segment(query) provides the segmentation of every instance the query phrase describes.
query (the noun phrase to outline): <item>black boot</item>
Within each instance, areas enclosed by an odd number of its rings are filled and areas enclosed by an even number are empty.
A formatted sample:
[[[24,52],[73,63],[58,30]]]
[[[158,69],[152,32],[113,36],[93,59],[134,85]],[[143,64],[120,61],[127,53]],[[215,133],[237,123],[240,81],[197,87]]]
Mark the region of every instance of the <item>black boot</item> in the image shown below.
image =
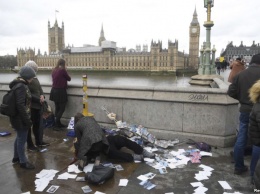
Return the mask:
[[[28,162],[24,163],[20,163],[20,167],[26,169],[35,169],[35,166],[32,164]]]
[[[59,119],[57,119],[55,125],[55,127],[62,128],[68,127],[67,126],[62,124]]]

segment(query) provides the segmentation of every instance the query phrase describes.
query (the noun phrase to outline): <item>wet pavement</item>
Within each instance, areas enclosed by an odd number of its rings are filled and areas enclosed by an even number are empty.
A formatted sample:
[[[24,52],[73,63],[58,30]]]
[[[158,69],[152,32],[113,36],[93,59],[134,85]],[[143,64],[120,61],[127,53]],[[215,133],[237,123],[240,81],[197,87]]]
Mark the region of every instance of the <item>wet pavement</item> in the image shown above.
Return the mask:
[[[60,186],[55,194],[74,194],[83,193],[81,187],[89,184],[93,194],[97,191],[109,194],[144,194],[148,193],[155,194],[163,194],[167,193],[182,194],[192,194],[196,188],[192,187],[191,182],[199,182],[194,178],[195,174],[203,169],[198,166],[201,164],[194,164],[190,163],[182,168],[174,169],[167,168],[168,174],[160,174],[159,171],[151,167],[144,163],[124,163],[116,161],[111,161],[115,164],[121,164],[124,170],[122,171],[116,171],[113,178],[101,185],[92,185],[87,182],[76,182],[75,179],[62,180],[58,180],[57,175],[67,172],[67,168],[74,160],[73,138],[66,136],[67,130],[61,131],[54,131],[50,128],[45,129],[44,141],[51,143],[45,152],[26,152],[30,161],[35,164],[36,168],[32,170],[21,169],[18,164],[12,164],[13,152],[13,143],[16,136],[15,132],[10,127],[8,119],[0,116],[0,132],[7,131],[12,133],[10,136],[0,137],[0,145],[1,149],[0,156],[0,182],[1,186],[0,193],[17,194],[30,191],[30,193],[46,193],[47,189],[52,185],[56,185]],[[201,163],[214,169],[208,180],[202,180],[201,183],[209,190],[205,193],[214,194],[218,194],[226,192],[231,193],[237,192],[244,193],[253,193],[253,188],[250,183],[249,172],[243,175],[238,176],[233,174],[233,164],[231,161],[230,152],[233,148],[212,148],[213,157],[202,157]],[[59,171],[43,192],[35,192],[35,175],[43,169],[53,169]],[[150,190],[145,189],[138,184],[142,182],[136,178],[139,176],[150,172],[157,174],[151,181],[156,187]],[[231,186],[232,190],[224,190],[217,181],[226,181]],[[188,144],[184,143],[169,149],[177,151],[180,148],[188,149]],[[128,179],[129,181],[126,187],[122,187],[118,186],[120,179]],[[250,165],[250,156],[246,156],[245,161],[246,165]],[[77,175],[84,176],[84,172]],[[64,141],[65,138],[69,141]]]

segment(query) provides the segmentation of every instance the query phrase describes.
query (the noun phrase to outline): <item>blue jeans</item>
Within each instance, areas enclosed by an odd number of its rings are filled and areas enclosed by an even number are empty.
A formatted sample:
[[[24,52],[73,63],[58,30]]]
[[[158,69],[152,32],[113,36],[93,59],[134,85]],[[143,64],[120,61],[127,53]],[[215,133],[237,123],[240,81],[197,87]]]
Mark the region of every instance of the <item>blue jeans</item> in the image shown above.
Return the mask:
[[[237,169],[239,170],[244,168],[244,150],[247,144],[248,135],[246,134],[248,133],[249,117],[250,113],[240,112],[239,121],[239,131],[237,137],[237,139],[234,148],[234,153],[235,169]]]
[[[17,131],[16,129],[17,135],[17,136],[14,143],[14,158],[19,158],[20,162],[20,163],[24,163],[27,162],[27,158],[25,154],[25,144],[27,140],[27,136],[28,130],[24,129],[18,129]]]
[[[257,146],[253,145],[252,155],[250,167],[250,176],[253,176],[255,171],[255,168],[257,164],[258,160],[260,157],[260,146]]]

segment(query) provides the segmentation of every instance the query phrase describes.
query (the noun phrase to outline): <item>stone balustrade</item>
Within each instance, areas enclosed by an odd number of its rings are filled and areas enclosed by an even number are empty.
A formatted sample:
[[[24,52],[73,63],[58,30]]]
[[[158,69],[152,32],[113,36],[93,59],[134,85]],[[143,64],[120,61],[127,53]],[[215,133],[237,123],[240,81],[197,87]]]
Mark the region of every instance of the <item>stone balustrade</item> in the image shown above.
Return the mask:
[[[109,112],[117,113],[117,120],[125,121],[130,124],[140,124],[145,127],[159,139],[177,139],[181,140],[192,139],[195,141],[202,141],[214,146],[226,147],[233,146],[235,140],[238,123],[238,102],[226,95],[227,88],[222,86],[225,89],[215,88],[191,87],[184,88],[178,87],[169,88],[159,87],[119,87],[108,85],[88,85],[88,102],[89,112],[93,113],[96,120],[101,124],[106,125],[114,124],[100,107],[105,106]],[[82,112],[82,104],[83,94],[82,85],[69,85],[68,92],[69,97],[66,110],[62,118],[68,120],[78,112]],[[51,87],[50,85],[42,85],[46,99],[54,110],[54,103],[48,100]],[[0,99],[9,88],[7,83],[0,83]]]

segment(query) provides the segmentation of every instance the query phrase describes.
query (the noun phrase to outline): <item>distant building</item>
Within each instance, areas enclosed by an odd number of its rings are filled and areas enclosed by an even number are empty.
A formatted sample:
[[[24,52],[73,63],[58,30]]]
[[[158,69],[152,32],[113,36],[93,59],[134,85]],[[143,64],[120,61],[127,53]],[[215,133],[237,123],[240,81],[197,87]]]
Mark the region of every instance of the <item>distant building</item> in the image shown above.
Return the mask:
[[[54,67],[59,58],[65,58],[68,68],[81,69],[89,68],[99,70],[134,70],[157,71],[175,71],[179,69],[186,69],[188,68],[197,69],[198,67],[199,43],[200,29],[197,17],[196,9],[193,15],[193,19],[190,26],[190,55],[185,54],[184,51],[178,51],[178,40],[172,41],[168,40],[168,48],[162,49],[162,41],[151,41],[150,52],[148,50],[148,45],[144,44],[142,49],[141,45],[137,45],[135,49],[117,48],[116,42],[107,40],[105,39],[104,30],[102,24],[100,36],[98,40],[98,46],[85,44],[81,47],[69,46],[65,47],[64,38],[64,24],[62,21],[62,28],[58,28],[57,20],[52,28],[50,28],[50,21],[48,24],[49,56],[45,52],[43,55],[39,52],[36,54],[34,49],[17,49],[17,58],[18,66],[22,66],[29,60],[33,60],[38,64],[39,68],[49,69]]]
[[[223,49],[220,55],[226,59],[228,61],[233,60],[239,57],[243,59],[247,62],[251,62],[250,61],[253,55],[260,53],[260,47],[259,43],[257,44],[256,45],[254,40],[251,46],[249,46],[243,45],[243,41],[242,40],[239,46],[234,46],[232,41],[229,43],[228,43],[224,51]]]

